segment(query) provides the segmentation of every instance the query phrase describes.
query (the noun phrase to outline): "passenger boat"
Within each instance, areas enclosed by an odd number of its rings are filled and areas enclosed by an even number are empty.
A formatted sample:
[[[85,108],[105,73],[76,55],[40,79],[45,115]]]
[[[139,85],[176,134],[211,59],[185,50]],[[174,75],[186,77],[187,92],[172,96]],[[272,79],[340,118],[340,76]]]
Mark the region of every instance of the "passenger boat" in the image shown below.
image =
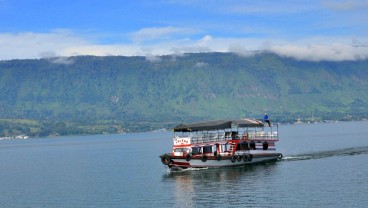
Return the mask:
[[[171,170],[178,170],[190,168],[210,168],[215,167],[238,166],[276,160],[282,158],[282,154],[276,151],[275,143],[279,140],[278,135],[278,125],[274,124],[271,126],[265,126],[261,121],[253,119],[238,119],[236,120],[219,120],[196,123],[180,125],[174,128],[173,147],[171,153],[167,153],[160,156],[162,163]]]

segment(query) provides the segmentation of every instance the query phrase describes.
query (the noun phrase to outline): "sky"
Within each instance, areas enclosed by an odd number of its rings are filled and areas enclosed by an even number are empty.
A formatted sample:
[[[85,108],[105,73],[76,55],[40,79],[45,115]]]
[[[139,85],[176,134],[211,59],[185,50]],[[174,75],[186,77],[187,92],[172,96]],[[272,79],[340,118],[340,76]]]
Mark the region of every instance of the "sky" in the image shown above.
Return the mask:
[[[368,0],[249,0],[93,0],[0,0],[0,60],[23,59],[31,59],[85,55],[107,56],[112,55],[157,57],[161,55],[181,55],[185,53],[212,52],[233,52],[244,56],[261,51],[267,51],[301,60],[318,61],[325,60],[329,61],[362,60],[368,59]]]

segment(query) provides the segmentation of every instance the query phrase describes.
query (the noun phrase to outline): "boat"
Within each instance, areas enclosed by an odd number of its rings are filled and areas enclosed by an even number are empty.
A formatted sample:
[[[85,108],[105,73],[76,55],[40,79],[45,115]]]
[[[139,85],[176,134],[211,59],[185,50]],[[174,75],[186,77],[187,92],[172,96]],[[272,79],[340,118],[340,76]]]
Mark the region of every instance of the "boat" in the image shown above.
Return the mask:
[[[160,155],[161,161],[165,166],[171,170],[181,170],[191,168],[209,168],[222,167],[239,166],[278,160],[282,158],[282,154],[276,151],[275,143],[279,141],[278,132],[278,124],[272,124],[271,126],[265,125],[260,120],[244,118],[245,119],[225,120],[217,120],[186,124],[179,125],[174,128],[173,147],[171,152]]]

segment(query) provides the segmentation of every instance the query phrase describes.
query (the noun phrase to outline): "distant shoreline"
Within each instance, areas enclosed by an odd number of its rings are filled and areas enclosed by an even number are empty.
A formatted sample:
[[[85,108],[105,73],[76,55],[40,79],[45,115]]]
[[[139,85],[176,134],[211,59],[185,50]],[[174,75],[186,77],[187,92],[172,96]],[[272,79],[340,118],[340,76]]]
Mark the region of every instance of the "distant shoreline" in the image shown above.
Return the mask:
[[[92,135],[115,134],[137,133],[146,132],[162,132],[171,131],[175,125],[157,128],[143,129],[143,127],[140,131],[136,130],[131,130],[127,128],[118,127],[110,125],[92,125],[95,127],[91,129],[91,126],[79,126],[79,130],[80,131],[71,131],[69,128],[71,124],[65,125],[61,125],[63,128],[56,128],[52,126],[45,126],[42,128],[50,128],[48,129],[38,129],[38,131],[30,132],[28,131],[35,128],[41,122],[33,121],[34,126],[30,126],[29,123],[22,125],[18,119],[18,125],[13,124],[15,129],[1,128],[6,132],[14,132],[14,134],[0,135],[0,140],[26,139],[33,138],[53,137],[66,136],[85,136]],[[288,125],[311,124],[331,123],[344,122],[367,122],[368,119],[362,119],[358,120],[329,120],[317,121],[313,122],[300,120],[301,121],[279,122],[273,122],[271,119],[271,123],[278,123],[282,125]],[[78,126],[77,124],[73,123],[74,127],[70,127],[75,129],[75,126]],[[4,119],[0,119],[0,122],[4,122]],[[56,123],[58,124],[60,127],[60,124],[60,123]],[[64,122],[61,123],[66,124]]]

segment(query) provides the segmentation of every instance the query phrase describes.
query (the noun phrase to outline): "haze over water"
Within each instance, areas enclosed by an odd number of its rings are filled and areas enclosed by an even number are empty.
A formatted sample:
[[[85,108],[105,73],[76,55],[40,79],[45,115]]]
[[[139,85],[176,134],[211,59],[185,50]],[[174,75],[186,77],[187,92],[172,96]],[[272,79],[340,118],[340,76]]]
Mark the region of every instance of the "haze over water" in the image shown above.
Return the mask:
[[[162,165],[158,156],[163,153],[170,152],[172,144],[172,132],[150,133],[152,132],[117,135],[80,136],[21,140],[0,141],[0,203],[2,207],[248,207],[365,207],[368,203],[368,165],[366,164],[368,151],[368,122],[340,122],[334,123],[287,125],[280,125],[279,130],[280,139],[276,147],[284,154],[284,159],[277,162],[233,168],[223,168],[170,173]]]

